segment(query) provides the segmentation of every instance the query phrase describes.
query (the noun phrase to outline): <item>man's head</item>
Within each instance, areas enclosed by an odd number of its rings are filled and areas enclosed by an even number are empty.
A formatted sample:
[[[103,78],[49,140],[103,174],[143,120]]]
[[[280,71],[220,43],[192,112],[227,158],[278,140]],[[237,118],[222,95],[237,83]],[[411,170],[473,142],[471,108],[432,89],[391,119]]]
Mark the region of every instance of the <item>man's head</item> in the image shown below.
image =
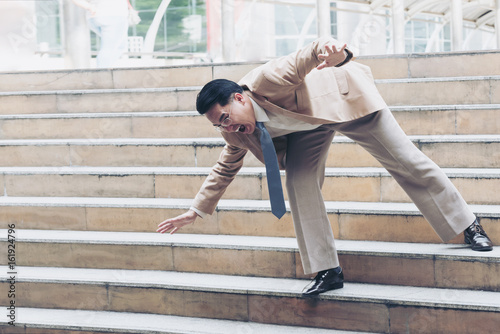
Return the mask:
[[[248,96],[237,83],[224,79],[218,79],[212,81],[205,85],[197,96],[196,107],[199,113],[206,116],[209,121],[220,130],[227,132],[241,132],[247,134],[253,133],[255,129],[255,116],[252,104]]]
[[[237,93],[243,93],[243,88],[236,83],[232,81],[224,79],[216,79],[206,84],[199,93],[197,97],[196,103],[196,107],[198,112],[203,115],[214,105],[218,103],[223,107],[230,103],[234,94]]]

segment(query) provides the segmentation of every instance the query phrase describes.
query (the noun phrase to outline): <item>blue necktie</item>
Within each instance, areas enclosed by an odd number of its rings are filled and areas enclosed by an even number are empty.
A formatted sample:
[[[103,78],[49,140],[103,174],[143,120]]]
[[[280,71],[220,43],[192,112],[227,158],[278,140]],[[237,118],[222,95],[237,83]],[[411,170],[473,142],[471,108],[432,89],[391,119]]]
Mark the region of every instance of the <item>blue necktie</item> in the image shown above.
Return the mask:
[[[267,179],[272,212],[277,218],[281,218],[285,214],[286,210],[279,168],[275,148],[273,142],[269,133],[262,122],[256,122],[256,126],[261,130],[260,140],[265,162]]]

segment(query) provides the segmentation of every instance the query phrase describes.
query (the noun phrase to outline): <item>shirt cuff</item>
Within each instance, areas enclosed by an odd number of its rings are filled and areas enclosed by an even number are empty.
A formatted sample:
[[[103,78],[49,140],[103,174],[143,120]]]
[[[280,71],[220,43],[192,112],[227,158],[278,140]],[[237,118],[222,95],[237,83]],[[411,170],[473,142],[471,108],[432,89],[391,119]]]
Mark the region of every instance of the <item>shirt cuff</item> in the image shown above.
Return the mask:
[[[197,214],[203,219],[207,216],[207,213],[204,212],[199,210],[194,207],[192,207],[191,205],[190,210],[192,210]]]
[[[340,63],[336,65],[334,66],[336,67],[340,67],[344,65],[353,59],[353,54],[350,50],[346,49],[343,50],[346,52],[346,56],[345,60]]]

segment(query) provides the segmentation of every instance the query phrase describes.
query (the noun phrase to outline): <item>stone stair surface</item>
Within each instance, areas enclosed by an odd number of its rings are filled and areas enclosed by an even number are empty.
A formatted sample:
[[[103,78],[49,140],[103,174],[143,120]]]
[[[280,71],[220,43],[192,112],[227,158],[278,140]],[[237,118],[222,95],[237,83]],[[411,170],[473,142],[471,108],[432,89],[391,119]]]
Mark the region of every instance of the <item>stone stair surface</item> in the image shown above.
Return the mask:
[[[206,167],[66,167],[0,167],[1,180],[0,185],[4,191],[4,196],[17,197],[84,197],[193,198],[212,168]],[[328,201],[409,202],[410,200],[385,169],[376,167],[358,168],[328,167],[325,174],[324,199]],[[490,168],[442,168],[469,203],[493,205],[500,202],[500,195],[495,191],[500,185],[500,169]],[[225,193],[223,199],[259,200],[268,199],[267,183],[264,167],[243,167]],[[286,173],[282,172],[284,190],[286,188],[284,177]]]
[[[196,94],[206,81],[223,77],[236,80],[260,63],[227,64],[161,68],[0,73],[0,181],[5,193],[0,199],[1,247],[7,249],[7,224],[16,224],[16,237],[18,326],[13,329],[0,319],[0,333],[271,333],[469,333],[492,333],[500,321],[500,254],[497,248],[487,253],[470,252],[461,235],[444,245],[412,203],[385,170],[362,149],[344,136],[336,136],[328,159],[324,190],[327,209],[346,277],[345,287],[310,300],[300,297],[308,278],[302,271],[289,211],[279,222],[270,213],[264,169],[249,153],[245,165],[223,198],[214,214],[172,236],[154,233],[158,222],[186,211],[224,144],[220,137],[193,108]],[[440,165],[464,196],[495,243],[500,239],[500,209],[497,191],[500,173],[500,73],[498,52],[477,52],[361,57],[357,60],[372,67],[378,88],[405,131],[420,149]],[[2,268],[0,284],[8,287],[7,267]],[[6,293],[0,297],[0,305],[9,305]],[[0,265],[8,264],[5,256]]]
[[[5,92],[0,93],[0,114],[11,114],[13,109],[20,114],[112,112],[145,112],[191,110],[195,108],[195,98],[201,86],[183,87],[141,88],[78,90]],[[419,78],[391,79],[380,79],[376,80],[377,87],[388,104],[396,106],[403,105],[464,104],[500,104],[500,75],[480,77]],[[453,91],[455,94],[445,94],[446,91]],[[413,94],[416,90],[420,94]]]
[[[31,308],[20,308],[20,321],[28,326],[30,334],[57,334],[80,333],[90,334],[105,333],[126,333],[157,334],[161,333],[170,334],[203,333],[209,334],[232,333],[237,334],[260,333],[295,334],[350,334],[357,333],[362,334],[367,332],[358,332],[325,329],[306,327],[262,324],[255,322],[213,319],[166,315],[124,312],[100,311],[74,310]],[[24,328],[17,327],[6,332],[0,329],[0,333],[11,334],[26,334]]]
[[[135,270],[153,270],[261,277],[300,278],[308,278],[302,272],[298,250],[295,238],[232,235],[178,234],[166,239],[163,235],[140,232],[113,232],[46,230],[20,230],[17,236],[17,247],[23,255],[18,262],[18,266],[37,266],[67,268],[116,269]],[[500,291],[500,283],[496,277],[500,264],[493,261],[500,255],[500,250],[496,249],[492,252],[470,254],[470,250],[461,245],[451,247],[441,244],[393,243],[370,241],[338,240],[339,257],[345,262],[346,278],[349,282],[356,283],[394,284],[399,285],[438,288],[464,288],[497,292]],[[468,262],[474,262],[475,271],[469,275],[470,268],[463,264]],[[372,271],[364,272],[367,265],[375,266]],[[210,266],[200,267],[200,262],[210,263]],[[51,254],[60,254],[57,258]],[[394,273],[388,276],[387,272]]]
[[[194,111],[175,111],[165,112],[152,112],[89,113],[47,114],[34,114],[0,115],[0,140],[31,139],[51,139],[100,138],[178,138],[213,137],[217,136],[210,127],[206,127],[206,121],[203,116]],[[500,104],[476,104],[474,105],[435,105],[409,106],[392,106],[391,110],[402,127],[408,135],[454,135],[499,134],[500,125],[495,115],[500,108]],[[478,117],[491,120],[486,124],[480,124],[476,121]],[[58,131],[52,131],[55,127]],[[184,126],[187,122],[189,127]]]
[[[319,299],[306,299],[301,297],[303,280],[290,279],[155,271],[98,269],[19,267],[19,273],[25,278],[17,284],[30,298],[25,301],[20,295],[19,300],[33,307],[119,312],[152,313],[205,318],[310,327],[334,327],[346,330],[377,332],[399,332],[406,329],[408,309],[419,312],[418,329],[428,328],[430,332],[443,333],[452,327],[457,333],[469,321],[478,322],[477,330],[491,329],[497,324],[499,308],[498,293],[449,289],[436,289],[387,285],[349,283],[339,291],[326,293]],[[442,321],[434,323],[432,317],[439,317]]]
[[[0,162],[0,167],[16,166],[29,167],[39,166],[48,167],[85,166],[111,166],[115,167],[127,165],[137,167],[142,166],[209,167],[213,166],[220,151],[224,145],[223,138],[115,138],[107,139],[93,138],[71,139],[21,139],[0,141],[0,153],[3,158]],[[411,140],[434,161],[443,168],[468,168],[498,168],[500,164],[500,135],[455,135],[423,136],[410,136]],[[333,140],[334,149],[330,150],[326,163],[327,167],[380,167],[379,163],[360,146],[348,138],[339,136]],[[254,167],[262,165],[255,158],[249,157],[245,162],[245,167]]]

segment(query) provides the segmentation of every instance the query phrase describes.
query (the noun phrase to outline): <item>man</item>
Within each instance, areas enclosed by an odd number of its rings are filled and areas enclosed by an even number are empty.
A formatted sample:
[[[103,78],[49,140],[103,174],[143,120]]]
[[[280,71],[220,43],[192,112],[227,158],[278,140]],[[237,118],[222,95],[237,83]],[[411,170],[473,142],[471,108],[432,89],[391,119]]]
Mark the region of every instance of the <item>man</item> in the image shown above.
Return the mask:
[[[176,218],[168,219],[159,224],[158,232],[174,233],[180,228],[195,221],[197,217],[212,213],[225,190],[242,166],[245,155],[249,149],[260,161],[265,162],[270,180],[269,160],[265,146],[266,132],[272,137],[280,168],[286,170],[287,191],[304,272],[308,274],[317,273],[312,285],[303,294],[308,296],[343,287],[343,273],[339,263],[332,233],[321,192],[328,150],[336,130],[354,140],[368,151],[384,166],[407,193],[444,242],[448,241],[463,231],[465,242],[471,245],[473,250],[484,251],[492,250],[492,243],[459,193],[442,171],[411,142],[398,125],[375,86],[369,67],[351,61],[352,53],[343,46],[337,51],[336,40],[321,38],[293,54],[273,60],[253,70],[237,84],[227,80],[213,80],[202,88],[197,99],[197,109],[223,134],[226,144],[219,159],[199,191],[190,210]],[[282,204],[271,192],[270,196],[272,209]]]
[[[129,9],[133,9],[128,0],[72,0],[76,5],[87,10],[87,17],[89,28],[100,37],[100,47],[99,52],[96,58],[96,62],[97,68],[108,68],[113,67],[123,54],[127,51],[128,37],[128,23]]]

